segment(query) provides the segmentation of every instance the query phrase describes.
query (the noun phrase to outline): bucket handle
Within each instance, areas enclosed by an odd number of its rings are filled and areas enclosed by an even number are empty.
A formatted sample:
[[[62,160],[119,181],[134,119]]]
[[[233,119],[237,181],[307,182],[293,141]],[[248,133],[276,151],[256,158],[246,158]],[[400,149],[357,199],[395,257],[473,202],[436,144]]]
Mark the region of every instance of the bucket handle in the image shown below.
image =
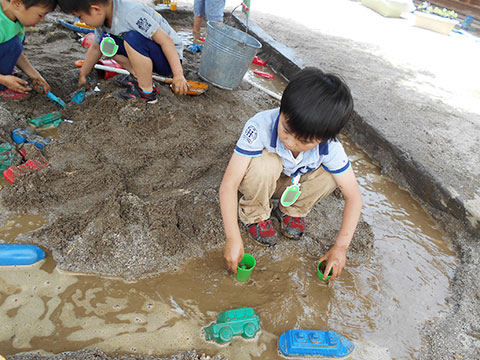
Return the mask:
[[[249,14],[250,8],[249,10],[249,5],[245,4],[245,2],[243,2],[247,0],[242,0],[242,2],[238,5],[234,7],[230,14],[227,18],[225,22],[227,24],[229,23],[232,16],[235,11],[240,7],[244,10],[246,19],[246,32],[248,35],[249,25]],[[248,4],[249,3],[251,2],[248,0]]]

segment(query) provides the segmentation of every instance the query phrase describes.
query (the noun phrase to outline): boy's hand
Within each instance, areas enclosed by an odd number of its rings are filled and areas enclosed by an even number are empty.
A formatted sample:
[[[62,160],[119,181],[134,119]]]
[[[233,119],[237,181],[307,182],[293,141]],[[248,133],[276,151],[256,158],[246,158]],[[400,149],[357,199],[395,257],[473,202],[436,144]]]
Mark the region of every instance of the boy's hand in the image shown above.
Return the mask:
[[[87,76],[81,75],[80,74],[78,82],[78,86],[79,90],[82,86],[86,86],[87,84]]]
[[[7,76],[3,76],[2,81],[3,85],[12,90],[15,91],[22,93],[27,93],[33,89],[27,85],[29,84],[24,80],[12,75],[5,75]]]
[[[175,94],[180,95],[186,95],[189,88],[188,83],[184,76],[182,75],[177,75],[179,76],[174,76],[172,82],[171,86]]]
[[[233,273],[237,273],[237,266],[239,262],[240,262],[244,255],[244,250],[243,241],[237,242],[239,241],[233,241],[227,238],[225,247],[224,256],[227,262],[228,267]]]
[[[327,262],[324,274],[324,278],[326,278],[332,269],[332,275],[329,281],[332,281],[339,277],[346,263],[346,252],[347,248],[334,245],[323,257],[321,257],[317,263],[324,261],[328,261]]]
[[[35,77],[33,77],[31,78],[34,90],[39,93],[41,94],[45,94],[49,92],[50,91],[50,87],[49,85],[43,77],[39,74]]]

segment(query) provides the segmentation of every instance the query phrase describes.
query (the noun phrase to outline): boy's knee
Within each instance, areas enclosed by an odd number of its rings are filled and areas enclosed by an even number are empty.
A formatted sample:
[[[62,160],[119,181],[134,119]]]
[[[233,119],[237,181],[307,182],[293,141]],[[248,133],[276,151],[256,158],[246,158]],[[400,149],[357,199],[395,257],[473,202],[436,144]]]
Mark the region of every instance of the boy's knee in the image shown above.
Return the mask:
[[[268,175],[269,176],[273,176],[278,178],[282,172],[283,166],[280,158],[277,154],[271,153],[264,151],[261,156],[253,158],[251,162],[248,170],[253,172],[262,176]]]
[[[1,58],[0,67],[0,74],[5,75],[11,75],[18,60],[23,50],[23,46],[22,42],[18,36],[14,36],[13,38],[4,43],[0,44],[0,60]]]
[[[19,57],[23,50],[23,46],[22,42],[18,36],[14,36],[13,38],[5,42],[0,44],[0,53],[2,56],[2,60],[4,56],[15,57]]]

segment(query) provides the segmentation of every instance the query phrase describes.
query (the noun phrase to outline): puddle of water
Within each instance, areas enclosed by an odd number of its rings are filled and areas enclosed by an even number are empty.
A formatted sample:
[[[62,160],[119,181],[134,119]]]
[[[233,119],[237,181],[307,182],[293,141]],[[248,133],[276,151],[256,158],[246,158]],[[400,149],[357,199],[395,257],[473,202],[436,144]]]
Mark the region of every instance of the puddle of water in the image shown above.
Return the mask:
[[[267,91],[272,93],[274,98],[280,99],[284,90],[288,83],[288,81],[282,74],[278,72],[267,64],[267,66],[260,66],[255,64],[251,64],[247,72],[244,77],[244,81],[245,80],[253,85],[262,89],[266,89]],[[253,73],[256,70],[263,71],[274,75],[275,77],[272,79],[267,79]]]
[[[13,242],[18,235],[23,234],[41,227],[46,222],[46,218],[41,215],[35,215],[29,214],[27,215],[22,215],[13,217],[6,220],[5,223],[0,226],[0,241],[7,243]],[[8,184],[9,184],[6,180],[2,179]]]
[[[259,256],[252,280],[245,284],[238,282],[226,271],[221,250],[211,252],[203,258],[190,260],[179,271],[160,275],[134,283],[127,283],[119,279],[64,273],[57,270],[50,254],[45,263],[26,268],[0,268],[0,347],[4,356],[26,351],[41,351],[53,353],[96,347],[108,352],[116,352],[164,355],[194,348],[210,355],[221,353],[232,359],[277,359],[277,341],[280,333],[293,328],[316,329],[333,329],[354,340],[357,345],[355,359],[416,358],[420,347],[419,332],[425,321],[446,308],[444,300],[449,294],[448,287],[455,264],[455,256],[448,246],[445,237],[428,214],[404,191],[382,176],[365,154],[346,138],[341,138],[351,157],[361,185],[365,204],[363,216],[371,224],[375,239],[375,253],[368,263],[356,266],[348,266],[332,288],[324,287],[316,278],[314,266],[315,259],[303,256],[274,259]],[[261,334],[249,341],[236,337],[230,345],[220,346],[203,340],[202,328],[213,322],[222,310],[252,306],[261,318]],[[0,239],[11,241],[17,235],[43,224],[42,217],[28,216],[10,219],[0,230]]]

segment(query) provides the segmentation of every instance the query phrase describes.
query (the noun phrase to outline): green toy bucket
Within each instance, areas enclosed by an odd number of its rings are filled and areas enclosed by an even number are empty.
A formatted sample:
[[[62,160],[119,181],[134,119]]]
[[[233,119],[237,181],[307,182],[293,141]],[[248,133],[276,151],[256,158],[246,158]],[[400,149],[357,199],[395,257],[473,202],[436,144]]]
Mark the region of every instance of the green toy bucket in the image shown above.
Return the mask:
[[[238,281],[244,282],[248,281],[254,268],[256,264],[256,262],[255,258],[251,255],[245,252],[244,256],[240,262],[237,267],[237,276],[236,276]]]
[[[333,273],[333,269],[331,269],[329,274],[326,278],[325,280],[323,278],[326,264],[326,262],[319,262],[317,266],[317,275],[319,279],[323,281],[328,281]]]

